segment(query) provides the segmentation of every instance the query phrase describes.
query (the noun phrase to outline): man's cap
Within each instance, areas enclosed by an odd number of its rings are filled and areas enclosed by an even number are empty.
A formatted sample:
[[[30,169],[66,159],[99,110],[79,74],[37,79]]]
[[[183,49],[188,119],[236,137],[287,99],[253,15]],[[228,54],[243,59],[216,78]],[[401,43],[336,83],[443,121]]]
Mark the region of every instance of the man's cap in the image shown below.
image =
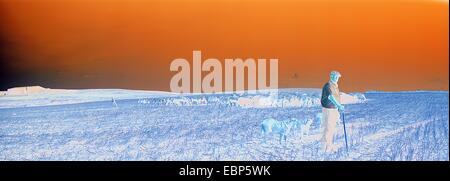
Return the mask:
[[[332,71],[330,74],[330,76],[334,76],[335,75],[341,77],[341,74],[337,71]]]

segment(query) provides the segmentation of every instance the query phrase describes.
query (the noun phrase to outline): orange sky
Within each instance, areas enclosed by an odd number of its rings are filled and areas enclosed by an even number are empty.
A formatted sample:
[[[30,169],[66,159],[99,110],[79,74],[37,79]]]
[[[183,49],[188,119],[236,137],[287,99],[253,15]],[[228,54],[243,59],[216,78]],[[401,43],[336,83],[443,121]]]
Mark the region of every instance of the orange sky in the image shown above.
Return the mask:
[[[449,84],[449,36],[448,1],[363,1],[335,1],[240,0],[218,0],[214,1],[198,0],[155,0],[151,1],[137,0],[63,0],[0,0],[1,71],[3,88],[8,86],[39,85],[55,88],[116,88],[162,90],[169,90],[170,79],[174,73],[169,71],[170,61],[181,57],[192,60],[192,50],[201,50],[204,58],[279,58],[279,87],[321,87],[328,78],[328,72],[334,68],[343,74],[339,87],[344,91],[386,90],[390,91],[423,89],[430,90],[448,90]]]

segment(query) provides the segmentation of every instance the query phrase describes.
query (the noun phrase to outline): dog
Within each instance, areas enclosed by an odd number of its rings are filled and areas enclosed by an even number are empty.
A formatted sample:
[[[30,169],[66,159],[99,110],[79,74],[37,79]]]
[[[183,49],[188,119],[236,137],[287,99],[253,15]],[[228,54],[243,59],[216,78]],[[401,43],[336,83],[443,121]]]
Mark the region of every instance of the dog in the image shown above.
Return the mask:
[[[280,145],[283,140],[286,142],[287,138],[285,137],[291,132],[300,129],[301,135],[301,136],[309,134],[309,130],[311,125],[313,121],[313,119],[309,119],[302,121],[299,120],[295,118],[291,118],[283,121],[279,121],[275,119],[271,118],[262,121],[261,126],[261,132],[264,136],[270,133],[279,134],[279,139]]]

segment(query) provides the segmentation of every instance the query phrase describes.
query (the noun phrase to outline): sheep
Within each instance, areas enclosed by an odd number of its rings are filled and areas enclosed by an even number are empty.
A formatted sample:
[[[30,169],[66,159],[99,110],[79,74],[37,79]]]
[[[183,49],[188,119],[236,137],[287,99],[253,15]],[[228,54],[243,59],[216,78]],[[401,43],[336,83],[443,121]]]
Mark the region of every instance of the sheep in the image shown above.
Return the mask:
[[[286,143],[286,135],[288,134],[293,130],[300,129],[301,133],[301,137],[302,136],[306,134],[309,134],[309,130],[311,125],[313,121],[313,119],[308,119],[304,121],[301,121],[295,118],[291,118],[287,120],[283,121],[279,121],[272,118],[270,118],[262,121],[261,126],[261,132],[264,136],[268,134],[269,133],[273,133],[281,135],[279,139],[280,145],[283,139]]]

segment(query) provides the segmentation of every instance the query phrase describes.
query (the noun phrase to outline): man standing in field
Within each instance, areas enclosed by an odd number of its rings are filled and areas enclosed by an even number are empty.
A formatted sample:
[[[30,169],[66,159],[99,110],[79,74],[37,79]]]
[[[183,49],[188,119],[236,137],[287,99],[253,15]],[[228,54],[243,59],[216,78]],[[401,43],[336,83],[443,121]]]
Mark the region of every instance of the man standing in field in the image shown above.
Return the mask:
[[[339,112],[344,111],[344,107],[341,103],[340,97],[340,93],[338,87],[338,82],[341,75],[338,71],[332,71],[330,74],[330,81],[323,86],[321,99],[322,111],[322,127],[324,127],[324,131],[322,139],[324,143],[324,150],[327,152],[333,152],[337,150],[337,146],[333,144],[333,139],[335,132],[336,125],[338,120],[340,120],[340,116]]]

